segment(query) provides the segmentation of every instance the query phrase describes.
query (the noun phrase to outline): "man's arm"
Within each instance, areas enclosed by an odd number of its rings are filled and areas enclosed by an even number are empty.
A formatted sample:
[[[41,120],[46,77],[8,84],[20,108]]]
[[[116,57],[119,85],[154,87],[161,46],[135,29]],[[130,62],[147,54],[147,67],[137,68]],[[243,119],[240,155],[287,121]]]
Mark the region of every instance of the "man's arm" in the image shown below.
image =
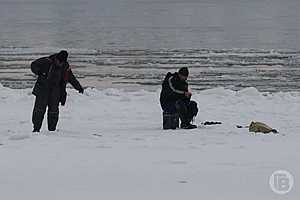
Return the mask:
[[[183,94],[186,92],[182,90],[176,88],[176,84],[173,77],[170,77],[168,80],[169,87],[170,87],[172,91],[178,94]]]
[[[187,86],[183,89],[178,89],[180,88],[176,87],[176,80],[174,80],[174,77],[170,77],[168,81],[169,86],[174,93],[177,93],[175,94],[174,95],[178,94],[176,95],[183,95],[187,98],[191,98],[192,94],[188,89],[188,85],[185,85]]]
[[[39,75],[46,76],[47,74],[47,72],[45,68],[47,66],[51,63],[51,60],[49,58],[43,57],[44,58],[40,58],[36,60],[31,63],[31,70],[35,75]]]
[[[81,93],[83,93],[84,89],[83,88],[79,82],[76,78],[71,70],[71,69],[68,70],[69,76],[69,81],[72,86]]]

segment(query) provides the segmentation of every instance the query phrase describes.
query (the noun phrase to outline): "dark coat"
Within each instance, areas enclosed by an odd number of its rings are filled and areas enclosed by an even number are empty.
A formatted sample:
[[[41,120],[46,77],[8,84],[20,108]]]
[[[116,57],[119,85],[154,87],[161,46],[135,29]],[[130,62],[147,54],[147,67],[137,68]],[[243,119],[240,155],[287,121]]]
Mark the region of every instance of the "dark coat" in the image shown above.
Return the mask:
[[[162,89],[160,95],[160,102],[163,109],[164,109],[164,106],[170,104],[175,104],[176,101],[181,100],[188,99],[188,97],[186,97],[184,93],[188,91],[188,84],[186,81],[182,80],[181,81],[177,72],[176,72],[173,74],[169,72],[168,72],[162,84]]]
[[[64,105],[66,101],[67,94],[66,90],[66,86],[68,82],[77,90],[80,92],[84,90],[83,89],[79,82],[75,77],[71,70],[69,65],[68,62],[61,68],[55,66],[54,59],[56,55],[57,54],[55,54],[48,57],[43,57],[36,60],[31,63],[31,68],[32,72],[36,75],[38,75],[38,77],[32,92],[35,96],[46,94],[49,94],[50,88],[53,87],[59,87],[60,89],[60,101],[62,105]]]

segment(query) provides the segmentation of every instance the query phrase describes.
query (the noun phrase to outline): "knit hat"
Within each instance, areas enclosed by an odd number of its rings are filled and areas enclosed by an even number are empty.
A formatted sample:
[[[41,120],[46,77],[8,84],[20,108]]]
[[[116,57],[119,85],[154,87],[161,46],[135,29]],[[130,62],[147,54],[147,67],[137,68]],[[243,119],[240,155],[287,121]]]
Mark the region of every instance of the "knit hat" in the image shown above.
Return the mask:
[[[189,74],[188,68],[187,67],[183,67],[179,69],[178,73],[184,76],[188,76]]]
[[[61,62],[66,62],[68,57],[68,52],[64,50],[63,50],[59,52],[56,56],[57,59]]]

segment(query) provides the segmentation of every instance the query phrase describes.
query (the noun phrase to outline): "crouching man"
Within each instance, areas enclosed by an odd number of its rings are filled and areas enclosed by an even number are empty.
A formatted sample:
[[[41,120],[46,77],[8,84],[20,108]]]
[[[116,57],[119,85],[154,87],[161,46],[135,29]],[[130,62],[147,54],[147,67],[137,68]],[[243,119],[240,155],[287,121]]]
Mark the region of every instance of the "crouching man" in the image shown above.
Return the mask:
[[[189,91],[188,86],[187,80],[189,73],[188,68],[182,66],[178,72],[172,73],[168,72],[164,80],[162,85],[162,89],[160,95],[160,103],[164,114],[168,113],[169,114],[178,114],[180,119],[181,123],[180,127],[184,129],[193,129],[198,127],[195,125],[191,124],[192,119],[196,116],[198,112],[197,103],[191,100],[192,93]],[[164,129],[168,129],[168,127],[164,127]]]
[[[67,61],[68,55],[67,51],[63,50],[56,54],[54,54],[48,57],[43,57],[36,60],[32,62],[31,67],[32,72],[38,77],[32,92],[36,97],[32,116],[33,128],[33,132],[39,132],[41,128],[45,112],[48,106],[47,116],[48,128],[49,131],[55,131],[56,127],[59,117],[59,102],[62,106],[65,104],[67,95],[66,90],[66,86],[68,82],[80,93],[85,91],[73,74]]]

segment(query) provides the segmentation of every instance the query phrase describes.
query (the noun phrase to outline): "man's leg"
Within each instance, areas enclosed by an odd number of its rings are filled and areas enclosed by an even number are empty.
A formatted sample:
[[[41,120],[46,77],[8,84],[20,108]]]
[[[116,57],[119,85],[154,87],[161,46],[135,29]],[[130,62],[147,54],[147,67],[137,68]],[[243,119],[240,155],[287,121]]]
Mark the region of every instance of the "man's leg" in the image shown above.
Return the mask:
[[[179,117],[177,113],[177,112],[174,101],[169,103],[165,103],[167,104],[162,105],[163,113],[163,129],[175,129],[179,127]]]
[[[188,118],[190,121],[188,122],[191,122],[193,118],[197,115],[198,111],[197,103],[194,101],[190,101],[188,104],[187,108],[188,112]]]
[[[36,96],[35,103],[33,110],[32,117],[33,129],[34,127],[33,132],[39,132],[41,128],[43,120],[47,105],[48,98],[46,94],[41,94]]]
[[[59,88],[53,88],[49,96],[48,107],[47,122],[48,120],[48,130],[51,131],[55,131],[58,122],[59,116],[59,106],[60,92]]]
[[[190,124],[190,123],[195,115],[196,117],[196,115],[198,111],[196,102],[187,100],[178,100],[175,105],[181,121],[181,128],[192,129],[197,127],[197,126]]]
[[[179,115],[181,122],[181,124],[187,124],[189,122],[188,119],[188,109],[187,104],[188,106],[188,101],[186,100],[179,100],[177,101],[176,101],[175,105],[177,112]]]

